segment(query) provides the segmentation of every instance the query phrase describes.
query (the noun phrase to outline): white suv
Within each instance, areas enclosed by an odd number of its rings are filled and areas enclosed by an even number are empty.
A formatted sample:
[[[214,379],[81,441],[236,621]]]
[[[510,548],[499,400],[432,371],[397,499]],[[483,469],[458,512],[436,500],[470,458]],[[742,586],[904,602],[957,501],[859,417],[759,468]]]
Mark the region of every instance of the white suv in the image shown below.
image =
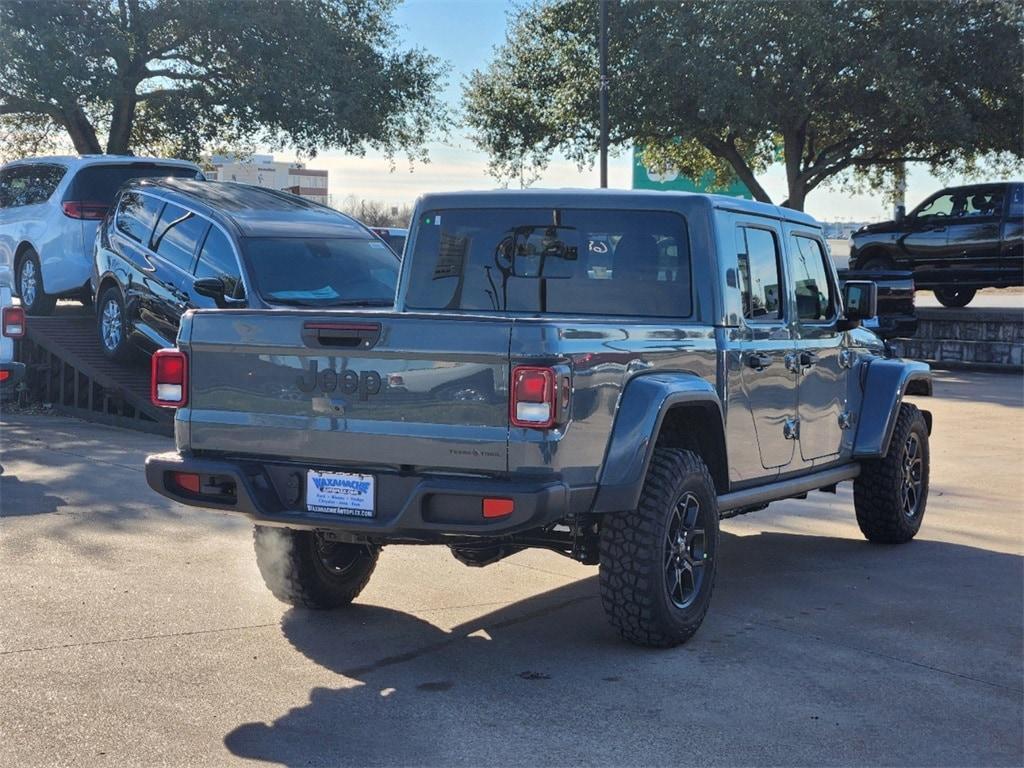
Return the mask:
[[[36,157],[0,166],[0,267],[9,266],[15,274],[15,291],[28,314],[50,314],[58,297],[74,297],[86,302],[92,300],[89,282],[92,266],[92,251],[98,222],[104,217],[119,187],[129,179],[163,177],[203,178],[200,167],[187,161],[105,155]]]

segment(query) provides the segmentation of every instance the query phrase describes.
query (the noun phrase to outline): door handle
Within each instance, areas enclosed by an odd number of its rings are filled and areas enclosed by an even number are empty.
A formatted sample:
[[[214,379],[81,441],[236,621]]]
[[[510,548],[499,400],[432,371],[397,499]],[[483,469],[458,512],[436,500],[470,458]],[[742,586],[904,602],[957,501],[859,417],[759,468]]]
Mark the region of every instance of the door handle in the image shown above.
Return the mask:
[[[771,365],[773,361],[773,357],[770,355],[762,353],[750,353],[745,356],[745,364],[749,367],[758,371],[760,371]]]
[[[307,347],[330,347],[370,349],[381,339],[381,323],[306,322],[303,327],[302,338]]]
[[[810,367],[816,364],[819,359],[816,353],[809,351],[802,351],[799,356],[799,362],[802,367]]]

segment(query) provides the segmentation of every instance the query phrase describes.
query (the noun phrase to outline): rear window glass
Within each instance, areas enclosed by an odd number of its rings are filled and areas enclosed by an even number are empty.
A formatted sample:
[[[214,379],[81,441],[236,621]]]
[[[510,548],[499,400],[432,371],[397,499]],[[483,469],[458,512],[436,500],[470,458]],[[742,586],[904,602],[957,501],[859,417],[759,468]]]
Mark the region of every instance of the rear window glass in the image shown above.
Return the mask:
[[[13,167],[0,172],[0,208],[25,206],[45,202],[53,193],[67,170],[62,166],[43,164],[32,164]]]
[[[1024,216],[1024,185],[1014,185],[1011,190],[1011,197],[1009,211],[1009,215],[1013,217],[1020,217]]]
[[[420,216],[406,302],[409,308],[506,312],[687,317],[691,314],[690,257],[685,219],[670,212],[562,209],[464,210],[427,211]]]
[[[164,204],[162,200],[151,196],[134,193],[127,193],[122,196],[118,207],[115,221],[117,230],[139,243],[148,245],[156,222]]]
[[[103,165],[88,166],[80,170],[75,176],[65,197],[69,200],[75,200],[106,203],[112,202],[118,189],[127,181],[142,178],[180,178],[191,179],[202,178],[202,174],[191,168],[150,163]]]
[[[394,253],[378,238],[292,238],[256,237],[242,239],[242,246],[257,293],[269,303],[303,306],[388,305],[393,302],[397,280],[399,262]]]

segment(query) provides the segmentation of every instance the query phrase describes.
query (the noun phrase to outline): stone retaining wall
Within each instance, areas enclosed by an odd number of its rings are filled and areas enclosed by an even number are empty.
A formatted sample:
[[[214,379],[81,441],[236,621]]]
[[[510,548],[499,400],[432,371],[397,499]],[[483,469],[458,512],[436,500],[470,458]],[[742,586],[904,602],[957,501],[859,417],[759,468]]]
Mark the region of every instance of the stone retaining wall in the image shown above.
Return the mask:
[[[1024,310],[1002,309],[977,309],[917,308],[919,324],[915,338],[893,340],[901,356],[933,362],[940,367],[979,367],[1010,370],[1024,370]]]

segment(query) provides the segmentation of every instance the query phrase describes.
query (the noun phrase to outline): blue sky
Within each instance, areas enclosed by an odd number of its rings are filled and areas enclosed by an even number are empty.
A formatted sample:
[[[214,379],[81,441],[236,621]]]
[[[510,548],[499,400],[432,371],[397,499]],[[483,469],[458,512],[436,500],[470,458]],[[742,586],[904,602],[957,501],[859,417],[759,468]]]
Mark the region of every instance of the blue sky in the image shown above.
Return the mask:
[[[429,145],[430,163],[411,166],[403,156],[392,162],[372,152],[361,158],[330,152],[319,155],[308,165],[330,170],[330,192],[337,200],[349,195],[396,204],[413,202],[423,192],[462,189],[483,189],[496,187],[498,182],[486,173],[487,158],[461,131],[455,130],[447,142]],[[473,69],[486,66],[496,46],[504,40],[507,14],[515,5],[505,0],[407,0],[396,10],[395,19],[403,44],[424,49],[450,63],[451,69],[443,94],[445,101],[458,108],[463,80]],[[889,217],[889,209],[877,195],[851,196],[844,192],[818,188],[809,196],[806,207],[809,213],[822,220],[875,220]],[[580,170],[566,159],[556,159],[535,187],[597,187],[597,168]],[[907,202],[910,207],[942,185],[923,168],[909,168]],[[609,160],[609,185],[625,189],[631,186],[631,156],[627,153]],[[781,201],[785,196],[785,174],[780,166],[769,171],[761,181],[773,199]]]

